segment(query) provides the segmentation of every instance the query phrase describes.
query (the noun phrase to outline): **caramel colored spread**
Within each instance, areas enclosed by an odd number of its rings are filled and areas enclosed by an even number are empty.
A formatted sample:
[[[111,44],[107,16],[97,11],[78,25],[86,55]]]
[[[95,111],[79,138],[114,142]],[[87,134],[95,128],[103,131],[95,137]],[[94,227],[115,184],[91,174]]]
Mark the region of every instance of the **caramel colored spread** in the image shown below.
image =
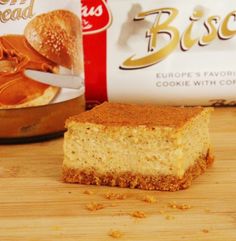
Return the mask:
[[[24,70],[26,69],[37,70],[47,72],[53,72],[57,65],[41,55],[30,46],[24,36],[20,35],[8,35],[0,37],[0,106],[12,106],[21,104],[29,101],[42,95],[49,85],[42,84],[33,80],[29,78],[24,75]]]

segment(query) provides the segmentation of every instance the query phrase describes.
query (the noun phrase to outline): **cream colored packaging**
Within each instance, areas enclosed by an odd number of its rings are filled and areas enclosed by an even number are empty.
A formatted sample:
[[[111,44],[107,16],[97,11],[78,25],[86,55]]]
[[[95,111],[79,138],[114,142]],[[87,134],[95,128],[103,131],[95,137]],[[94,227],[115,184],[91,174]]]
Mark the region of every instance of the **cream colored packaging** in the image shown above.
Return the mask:
[[[81,11],[80,0],[0,0],[0,139],[4,139],[36,137],[56,134],[64,130],[64,122],[67,117],[78,113],[84,110],[84,93],[83,78],[84,74],[82,37],[81,22]]]
[[[156,103],[163,105],[236,105],[236,67],[235,63],[236,49],[236,3],[231,0],[162,0],[155,1],[151,0],[109,0],[105,1],[99,0],[84,0],[82,14],[84,26],[85,59],[86,81],[86,96],[89,104],[96,104],[105,100],[116,102]]]

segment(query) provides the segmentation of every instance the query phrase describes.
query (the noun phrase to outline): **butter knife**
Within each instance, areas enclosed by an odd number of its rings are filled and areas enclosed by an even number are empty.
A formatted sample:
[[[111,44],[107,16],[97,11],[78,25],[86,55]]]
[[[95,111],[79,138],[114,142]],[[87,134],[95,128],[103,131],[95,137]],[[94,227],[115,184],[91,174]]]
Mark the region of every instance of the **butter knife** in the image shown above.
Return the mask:
[[[84,82],[84,77],[81,75],[62,75],[44,72],[33,70],[25,70],[24,73],[27,77],[32,79],[38,82],[49,85],[63,88],[76,89],[78,89],[82,87]]]

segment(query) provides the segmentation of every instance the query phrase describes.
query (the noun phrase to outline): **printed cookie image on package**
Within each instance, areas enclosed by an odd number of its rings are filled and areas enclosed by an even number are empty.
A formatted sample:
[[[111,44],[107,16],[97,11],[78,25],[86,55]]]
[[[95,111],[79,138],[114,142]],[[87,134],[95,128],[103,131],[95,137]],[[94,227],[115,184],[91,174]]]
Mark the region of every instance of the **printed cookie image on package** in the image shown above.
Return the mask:
[[[49,1],[45,0],[2,0],[0,3],[0,111],[0,120],[1,124],[0,133],[0,138],[32,136],[51,133],[63,130],[66,117],[75,114],[84,110],[84,90],[83,81],[84,77],[83,54],[80,0],[67,1],[61,0],[53,0]],[[37,120],[32,120],[32,113],[36,116]],[[24,121],[17,120],[19,114]],[[32,107],[41,107],[36,110]],[[50,113],[50,117],[46,116]]]

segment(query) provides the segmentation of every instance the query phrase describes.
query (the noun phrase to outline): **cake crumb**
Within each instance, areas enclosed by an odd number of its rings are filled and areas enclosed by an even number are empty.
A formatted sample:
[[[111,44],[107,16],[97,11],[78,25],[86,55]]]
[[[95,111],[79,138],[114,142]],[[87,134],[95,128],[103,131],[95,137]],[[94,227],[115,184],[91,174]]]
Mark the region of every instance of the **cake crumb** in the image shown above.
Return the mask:
[[[109,236],[115,239],[118,239],[122,237],[123,236],[122,232],[121,232],[118,230],[113,230],[109,232]]]
[[[104,205],[103,204],[95,203],[93,201],[93,203],[86,205],[86,209],[90,211],[95,211],[99,210],[104,209]]]
[[[136,218],[146,218],[146,214],[142,211],[136,211],[132,213],[131,216],[135,217]]]
[[[109,192],[105,194],[105,198],[109,200],[123,200],[127,198],[128,197],[124,194],[115,193],[111,192]]]
[[[178,204],[175,202],[171,202],[173,203],[168,203],[168,207],[172,208],[172,209],[187,210],[191,208],[191,206],[187,204]]]
[[[147,196],[144,196],[142,200],[147,203],[156,203],[157,201],[157,199],[153,196],[149,195],[145,195]]]
[[[207,229],[202,229],[202,232],[205,233],[209,233],[209,230]]]
[[[84,192],[82,193],[89,195],[95,194],[92,192],[94,191],[88,190],[84,190]]]

